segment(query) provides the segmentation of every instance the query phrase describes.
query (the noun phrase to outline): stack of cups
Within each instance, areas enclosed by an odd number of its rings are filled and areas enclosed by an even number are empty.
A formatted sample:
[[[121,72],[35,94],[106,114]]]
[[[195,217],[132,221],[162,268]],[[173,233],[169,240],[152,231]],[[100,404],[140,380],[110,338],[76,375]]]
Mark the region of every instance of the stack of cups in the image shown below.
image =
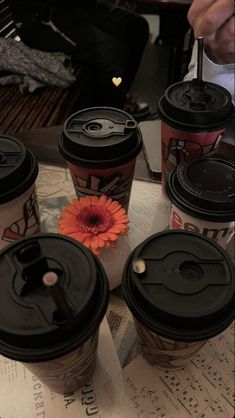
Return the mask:
[[[59,141],[59,150],[61,154],[67,161],[76,193],[78,198],[82,196],[91,195],[99,196],[104,195],[111,199],[116,200],[127,210],[128,208],[133,178],[136,158],[142,148],[142,136],[136,122],[132,116],[122,110],[106,107],[95,107],[82,110],[70,116],[65,123],[63,133]]]
[[[82,386],[92,376],[95,366],[99,330],[99,326],[105,314],[108,302],[108,281],[102,266],[99,261],[90,250],[73,240],[57,234],[38,234],[33,237],[25,238],[4,249],[0,253],[0,270],[1,282],[0,303],[0,353],[4,356],[24,363],[26,367],[53,391],[62,393],[74,391]]]
[[[231,259],[219,245],[199,234],[179,230],[177,231],[166,231],[153,235],[136,247],[130,255],[126,263],[123,276],[123,284],[124,296],[128,306],[133,315],[138,337],[143,355],[150,364],[166,368],[174,368],[182,366],[192,359],[208,339],[222,332],[233,322],[235,310],[235,285],[234,266]]]
[[[231,95],[227,90],[216,84],[195,79],[191,81],[185,81],[173,84],[167,88],[164,95],[160,99],[158,108],[161,121],[162,167],[162,181],[163,193],[165,190],[167,179],[171,171],[182,161],[187,161],[194,158],[210,156],[216,153],[223,135],[224,131],[233,112],[233,107]]]
[[[170,229],[184,229],[189,231],[198,232],[211,239],[216,240],[224,249],[228,244],[234,235],[235,219],[235,167],[233,163],[222,157],[201,158],[181,163],[170,174],[166,186],[166,190],[171,203],[170,220],[169,225]]]
[[[0,249],[12,242],[26,236],[34,234],[40,231],[40,222],[38,204],[36,193],[35,183],[38,173],[38,165],[34,156],[20,141],[15,138],[7,136],[0,136]]]

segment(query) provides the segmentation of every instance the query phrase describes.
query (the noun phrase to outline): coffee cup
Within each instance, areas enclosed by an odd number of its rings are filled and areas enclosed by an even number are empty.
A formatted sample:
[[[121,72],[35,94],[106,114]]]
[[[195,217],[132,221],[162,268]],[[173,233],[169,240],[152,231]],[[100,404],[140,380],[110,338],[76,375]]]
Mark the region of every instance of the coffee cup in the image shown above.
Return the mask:
[[[225,158],[218,156],[196,159],[189,161],[180,163],[169,175],[166,186],[166,191],[171,203],[169,229],[183,229],[200,233],[209,238],[214,240],[224,248],[225,248],[234,235],[235,221],[235,167],[233,163]]]
[[[0,296],[0,352],[3,356],[23,363],[34,374],[53,391],[61,393],[75,391],[90,379],[95,368],[99,330],[99,326],[105,314],[109,295],[107,278],[103,268],[97,257],[88,249],[73,239],[57,234],[47,233],[25,238],[7,247],[0,252],[0,270],[2,289]]]
[[[167,230],[153,235],[141,243],[132,251],[125,265],[123,276],[123,291],[126,302],[133,316],[142,354],[151,365],[167,368],[175,368],[183,366],[192,359],[209,338],[216,336],[228,327],[233,322],[235,309],[234,301],[235,295],[235,285],[234,266],[231,259],[225,251],[213,241],[196,233],[178,230],[172,231]]]
[[[34,234],[40,231],[40,221],[38,203],[37,199],[35,183],[38,173],[38,164],[32,152],[21,142],[14,137],[1,135],[0,138],[0,249],[20,238]]]
[[[75,113],[68,118],[64,125],[64,129],[59,141],[59,151],[68,164],[77,197],[89,195],[105,195],[109,198],[117,201],[127,210],[128,208],[135,166],[136,158],[142,148],[142,136],[136,122],[132,116],[125,112],[119,109],[108,107],[94,107],[81,110]]]
[[[211,156],[217,152],[225,129],[233,113],[233,107],[231,95],[225,88],[216,84],[195,79],[189,81],[184,81],[173,84],[168,87],[159,101],[158,108],[161,124],[162,169],[162,183],[163,191],[165,191],[166,183],[169,173],[182,161],[186,161],[194,158]]]

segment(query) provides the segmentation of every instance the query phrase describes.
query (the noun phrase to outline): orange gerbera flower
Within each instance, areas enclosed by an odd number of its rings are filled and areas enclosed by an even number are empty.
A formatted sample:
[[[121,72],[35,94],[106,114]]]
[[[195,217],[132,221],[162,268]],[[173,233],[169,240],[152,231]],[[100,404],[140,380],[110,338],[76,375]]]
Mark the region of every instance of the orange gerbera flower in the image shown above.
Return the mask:
[[[68,205],[60,212],[59,232],[76,239],[92,250],[97,255],[99,255],[101,249],[107,247],[115,247],[118,236],[126,234],[128,227],[128,217],[124,208],[116,201],[109,199],[104,194],[100,197],[92,196],[82,197]]]

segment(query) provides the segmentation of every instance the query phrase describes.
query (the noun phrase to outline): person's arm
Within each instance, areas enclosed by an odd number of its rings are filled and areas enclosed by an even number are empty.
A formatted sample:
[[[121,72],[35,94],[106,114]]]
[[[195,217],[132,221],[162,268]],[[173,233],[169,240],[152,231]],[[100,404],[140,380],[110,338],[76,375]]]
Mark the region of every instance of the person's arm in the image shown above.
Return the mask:
[[[205,52],[210,60],[218,64],[229,64],[235,62],[235,5],[234,0],[194,0],[188,12],[188,19],[194,31],[195,37],[204,37],[205,47]]]
[[[230,92],[235,104],[234,92],[235,88],[234,81],[235,62],[234,55],[235,42],[234,37],[234,0],[194,0],[189,10],[188,17],[190,23],[194,31],[195,37],[203,36],[205,47],[203,58],[203,79],[223,86]],[[197,51],[195,42],[193,50],[188,73],[184,79],[189,80],[195,78],[197,74]]]
[[[204,52],[203,57],[203,72],[202,77],[204,81],[208,81],[222,86],[227,89],[230,93],[232,97],[233,102],[235,105],[235,80],[234,82],[235,64],[228,64],[220,65],[222,64],[217,64],[210,60]],[[190,80],[197,77],[197,46],[195,42],[193,49],[191,60],[189,65],[188,72],[184,78],[184,80]]]

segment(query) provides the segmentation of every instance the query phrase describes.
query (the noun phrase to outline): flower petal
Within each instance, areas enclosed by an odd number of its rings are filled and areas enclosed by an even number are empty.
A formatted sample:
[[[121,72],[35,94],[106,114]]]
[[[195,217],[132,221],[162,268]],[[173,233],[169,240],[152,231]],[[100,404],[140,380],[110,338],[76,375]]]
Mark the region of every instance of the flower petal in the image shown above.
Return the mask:
[[[116,201],[112,201],[112,202],[109,207],[110,212],[113,214],[117,212],[117,211],[121,209],[121,205]]]
[[[105,204],[105,207],[108,209],[113,202],[113,200],[109,198],[107,198],[107,200]]]
[[[101,236],[97,236],[98,240],[98,244],[99,248],[103,248],[106,244],[106,240],[105,242],[104,240],[99,237]]]
[[[62,230],[67,234],[74,233],[74,232],[78,232],[77,228],[75,227],[77,226],[70,226],[72,227],[65,225],[64,226],[59,224],[59,231],[63,231]]]
[[[105,233],[101,233],[99,234],[99,238],[100,238],[106,242],[110,240],[109,239],[106,232]]]
[[[114,241],[117,240],[117,234],[112,233],[108,231],[107,230],[106,234],[108,238],[110,241]]]
[[[105,206],[107,201],[107,196],[105,195],[101,195],[101,196],[98,201],[97,204],[100,206]]]
[[[75,200],[73,203],[76,208],[77,209],[75,210],[80,209],[84,207],[90,206],[90,200],[88,196],[84,196],[86,197],[82,197],[78,200]]]
[[[90,235],[89,237],[85,238],[85,241],[84,239],[83,244],[89,248],[90,248],[91,240],[92,240],[92,236]]]
[[[125,229],[125,225],[121,224],[117,225],[119,224],[114,224],[114,226],[112,226],[109,230],[109,232],[116,234],[118,234]]]
[[[89,199],[89,207],[87,204],[87,207],[88,209],[94,206],[96,207],[97,205],[98,200],[97,196],[90,196]]]
[[[126,217],[126,212],[124,208],[119,208],[117,211],[112,214],[114,218],[115,218],[125,215]]]
[[[62,211],[60,215],[63,216],[68,216],[68,214],[75,216],[77,215],[78,211],[75,205],[70,205],[66,207],[62,210]]]
[[[98,239],[96,235],[95,235],[91,237],[90,246],[90,248],[95,250],[99,248],[99,243]]]

